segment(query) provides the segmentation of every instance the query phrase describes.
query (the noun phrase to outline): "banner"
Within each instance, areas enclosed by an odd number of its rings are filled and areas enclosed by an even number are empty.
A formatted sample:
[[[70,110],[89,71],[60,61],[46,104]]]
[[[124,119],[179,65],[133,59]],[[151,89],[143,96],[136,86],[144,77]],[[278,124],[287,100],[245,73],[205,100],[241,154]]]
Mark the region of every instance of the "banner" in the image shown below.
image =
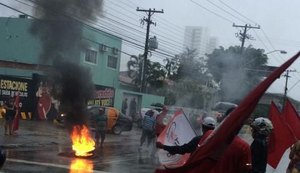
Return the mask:
[[[19,96],[19,105],[18,105],[21,109],[21,111],[28,111],[29,109],[28,104],[30,104],[29,95],[31,87],[31,83],[32,83],[30,79],[20,78],[16,77],[6,76],[0,75],[0,104],[3,105],[9,98],[16,97],[18,94]]]
[[[98,85],[96,85],[95,88],[96,89],[94,93],[94,98],[91,100],[89,100],[88,105],[98,105],[108,107],[113,107],[114,105],[115,89],[111,87],[102,86]]]
[[[180,146],[186,143],[190,142],[190,140],[196,136],[196,135],[189,122],[187,118],[184,114],[182,108],[174,113],[174,116],[166,127],[161,133],[156,141],[160,142],[165,145],[170,146]],[[166,150],[160,149],[158,151],[158,155],[160,163],[165,167],[169,167],[167,168],[174,167],[172,168],[181,166],[185,163],[188,158],[190,154],[186,154],[182,155],[178,154],[173,155],[169,154]]]

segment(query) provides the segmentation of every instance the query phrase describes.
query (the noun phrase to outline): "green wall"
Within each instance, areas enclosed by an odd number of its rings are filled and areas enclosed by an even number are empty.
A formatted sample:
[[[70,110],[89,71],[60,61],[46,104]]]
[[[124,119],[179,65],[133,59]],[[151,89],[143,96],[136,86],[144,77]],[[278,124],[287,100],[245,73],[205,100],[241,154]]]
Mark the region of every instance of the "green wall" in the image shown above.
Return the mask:
[[[112,50],[112,48],[116,48],[121,51],[121,43],[122,45],[121,39],[112,35],[102,32],[98,30],[92,29],[88,27],[84,28],[83,40],[85,40],[90,48],[96,51],[97,51],[97,65],[88,63],[85,63],[84,58],[84,52],[82,52],[81,61],[83,65],[89,67],[93,76],[92,75],[93,81],[97,84],[107,86],[115,87],[115,88],[119,87],[119,83],[118,79],[119,77],[120,57],[120,53],[117,54],[119,55],[113,55]],[[111,68],[107,66],[108,56],[110,55],[118,58],[117,67],[116,69]],[[107,51],[105,52],[100,51],[99,48],[100,44],[103,44],[107,46]]]
[[[115,92],[115,102],[114,106],[120,110],[121,110],[121,108],[123,97],[124,94],[129,95],[137,96],[140,102],[139,106],[142,108],[143,107],[147,107],[151,105],[153,103],[160,103],[164,104],[164,97],[147,94],[145,94],[137,92],[133,92],[126,90],[120,89],[116,89]]]

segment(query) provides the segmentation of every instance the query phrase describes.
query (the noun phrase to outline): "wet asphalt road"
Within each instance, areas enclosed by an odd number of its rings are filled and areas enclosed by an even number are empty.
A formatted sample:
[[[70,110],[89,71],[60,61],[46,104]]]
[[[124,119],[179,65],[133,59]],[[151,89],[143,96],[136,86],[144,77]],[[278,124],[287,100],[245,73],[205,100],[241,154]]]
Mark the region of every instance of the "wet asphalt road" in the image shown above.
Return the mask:
[[[71,156],[71,143],[67,130],[56,126],[53,123],[45,121],[29,121],[24,120],[20,122],[20,128],[17,136],[4,136],[4,131],[0,136],[0,145],[6,152],[7,156],[7,160],[0,172],[17,173],[36,173],[40,172],[51,173],[59,172],[64,173],[88,173],[92,172],[99,173],[106,173],[110,172],[121,173],[153,173],[157,163],[157,157],[151,157],[151,148],[144,147],[140,153],[138,150],[139,144],[139,140],[141,133],[140,129],[136,128],[129,132],[124,132],[120,135],[107,134],[105,143],[103,148],[99,148],[95,151],[95,155],[91,158],[85,159],[76,158]],[[78,168],[74,168],[75,165],[82,165]],[[0,119],[1,124],[4,123]]]

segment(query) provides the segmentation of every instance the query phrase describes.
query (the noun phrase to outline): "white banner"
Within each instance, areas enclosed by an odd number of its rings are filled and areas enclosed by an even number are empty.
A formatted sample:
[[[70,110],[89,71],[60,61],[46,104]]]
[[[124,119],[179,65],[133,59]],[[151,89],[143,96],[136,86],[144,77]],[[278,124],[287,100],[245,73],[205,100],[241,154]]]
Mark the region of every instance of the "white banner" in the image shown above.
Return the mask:
[[[196,135],[189,122],[181,109],[180,111],[175,112],[174,116],[166,127],[162,132],[158,138],[157,140],[163,144],[169,146],[180,146],[184,144],[189,142],[190,140],[196,136]],[[189,154],[182,155],[178,154],[174,155],[169,154],[167,151],[160,149],[159,148],[158,153],[159,160],[161,164],[167,167],[178,167],[184,164],[188,158]]]

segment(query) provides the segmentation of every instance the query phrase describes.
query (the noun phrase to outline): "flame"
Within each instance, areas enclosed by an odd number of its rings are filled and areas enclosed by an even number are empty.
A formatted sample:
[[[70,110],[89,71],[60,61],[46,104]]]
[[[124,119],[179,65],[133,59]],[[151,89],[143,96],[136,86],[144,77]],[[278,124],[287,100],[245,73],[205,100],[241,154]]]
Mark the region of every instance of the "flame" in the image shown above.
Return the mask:
[[[77,125],[73,127],[73,130],[71,135],[72,143],[73,143],[72,148],[75,152],[75,155],[84,157],[86,156],[90,156],[92,155],[91,151],[95,150],[95,143],[88,130],[87,126],[83,125]]]
[[[70,166],[70,170],[69,173],[92,173],[93,171],[93,164],[90,160],[78,159],[73,159]]]

